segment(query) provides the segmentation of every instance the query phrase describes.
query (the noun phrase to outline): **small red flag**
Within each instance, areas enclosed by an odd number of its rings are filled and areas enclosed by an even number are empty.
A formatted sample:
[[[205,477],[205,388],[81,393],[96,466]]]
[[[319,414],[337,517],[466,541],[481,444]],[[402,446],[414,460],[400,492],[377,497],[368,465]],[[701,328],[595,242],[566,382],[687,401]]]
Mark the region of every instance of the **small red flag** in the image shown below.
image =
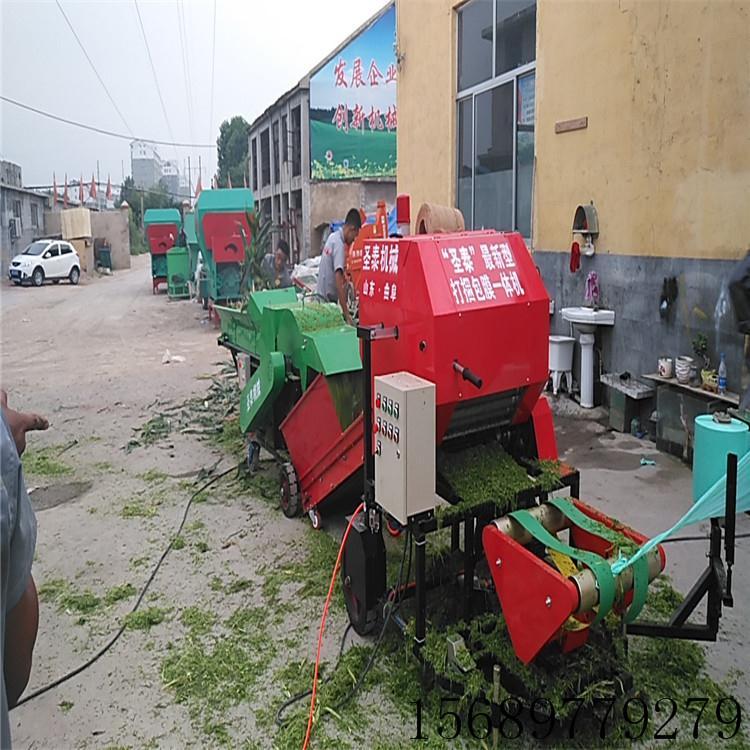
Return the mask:
[[[111,179],[109,175],[108,176],[108,180],[106,192],[106,200],[111,202],[112,198],[112,192]]]
[[[54,172],[53,173],[53,207],[56,206],[58,200],[57,191],[56,176]]]
[[[96,200],[97,196],[97,186],[94,177],[94,176],[92,172],[92,177],[91,186],[89,191],[91,199]]]

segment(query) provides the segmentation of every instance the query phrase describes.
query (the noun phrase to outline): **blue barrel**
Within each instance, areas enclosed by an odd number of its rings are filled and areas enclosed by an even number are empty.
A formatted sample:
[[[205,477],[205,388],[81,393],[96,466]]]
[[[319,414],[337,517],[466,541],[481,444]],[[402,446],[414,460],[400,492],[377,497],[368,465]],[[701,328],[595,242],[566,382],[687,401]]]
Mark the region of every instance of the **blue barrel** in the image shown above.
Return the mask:
[[[747,424],[734,418],[728,424],[715,421],[711,415],[701,415],[695,418],[693,469],[693,503],[701,498],[726,472],[727,453],[735,453],[740,459],[750,450],[750,432]]]

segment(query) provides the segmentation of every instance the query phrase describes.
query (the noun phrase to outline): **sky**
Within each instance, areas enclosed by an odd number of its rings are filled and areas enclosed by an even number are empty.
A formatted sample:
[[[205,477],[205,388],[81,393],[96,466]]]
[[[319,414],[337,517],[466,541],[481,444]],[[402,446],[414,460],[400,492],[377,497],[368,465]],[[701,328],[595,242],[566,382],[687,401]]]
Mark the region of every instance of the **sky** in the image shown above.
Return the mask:
[[[211,79],[214,0],[137,0],[166,111],[164,115],[133,0],[58,0],[114,101],[114,106],[92,69],[55,0],[0,0],[0,88],[2,95],[55,115],[139,138],[214,145],[221,122],[238,114],[251,122],[384,4],[385,0],[215,0],[216,11],[213,104]],[[0,157],[22,165],[24,185],[50,185],[55,172],[59,186],[67,178],[90,180],[99,163],[100,180],[118,183],[131,172],[129,140],[112,138],[56,122],[0,101]],[[194,185],[199,154],[202,162],[204,186],[216,168],[216,149],[157,146],[162,159],[177,159],[181,168],[190,155]],[[180,28],[189,63],[183,64]]]

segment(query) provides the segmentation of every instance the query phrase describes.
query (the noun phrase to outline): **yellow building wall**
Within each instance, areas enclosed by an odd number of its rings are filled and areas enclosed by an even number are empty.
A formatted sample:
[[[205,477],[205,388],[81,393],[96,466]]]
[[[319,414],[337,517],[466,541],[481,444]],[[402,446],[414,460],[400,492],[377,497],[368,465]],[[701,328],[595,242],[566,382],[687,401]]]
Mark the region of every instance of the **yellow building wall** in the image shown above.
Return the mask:
[[[750,245],[750,4],[736,0],[539,0],[537,18],[536,144],[532,245],[537,249],[569,251],[575,205],[593,200],[599,215],[601,233],[596,252],[697,258],[738,258]],[[423,201],[455,204],[456,120],[456,0],[396,0],[398,51],[402,56],[398,90],[398,191],[411,193],[413,215]],[[555,135],[555,122],[588,116],[588,129]]]
[[[397,191],[411,195],[412,224],[420,205],[426,201],[449,205],[455,202],[454,188],[456,153],[455,116],[456,57],[455,46],[455,0],[396,0],[397,51],[401,56],[397,97],[398,117],[397,140]]]
[[[621,0],[617,2],[562,2],[558,0],[539,0],[537,25],[536,160],[533,245],[538,249],[569,251],[572,220],[576,204],[594,199],[601,230],[596,252],[719,259],[740,258],[750,245],[750,4],[731,0]],[[588,116],[588,129],[556,135],[555,122]]]

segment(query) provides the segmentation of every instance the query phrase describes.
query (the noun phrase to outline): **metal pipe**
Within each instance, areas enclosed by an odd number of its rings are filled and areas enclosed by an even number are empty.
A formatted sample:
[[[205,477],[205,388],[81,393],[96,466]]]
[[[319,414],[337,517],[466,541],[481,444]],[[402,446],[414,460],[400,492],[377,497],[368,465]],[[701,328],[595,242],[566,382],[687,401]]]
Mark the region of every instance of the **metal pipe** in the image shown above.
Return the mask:
[[[594,574],[590,569],[586,568],[570,578],[577,587],[579,598],[579,607],[575,610],[577,614],[590,611],[599,602],[599,594]],[[543,504],[528,510],[549,532],[555,534],[572,526],[570,520],[553,505]],[[493,521],[497,529],[525,547],[534,539],[524,528],[508,515]],[[633,569],[629,566],[616,577],[617,602],[621,600],[633,587]],[[655,547],[647,556],[649,571],[649,583],[662,572],[661,556]]]

